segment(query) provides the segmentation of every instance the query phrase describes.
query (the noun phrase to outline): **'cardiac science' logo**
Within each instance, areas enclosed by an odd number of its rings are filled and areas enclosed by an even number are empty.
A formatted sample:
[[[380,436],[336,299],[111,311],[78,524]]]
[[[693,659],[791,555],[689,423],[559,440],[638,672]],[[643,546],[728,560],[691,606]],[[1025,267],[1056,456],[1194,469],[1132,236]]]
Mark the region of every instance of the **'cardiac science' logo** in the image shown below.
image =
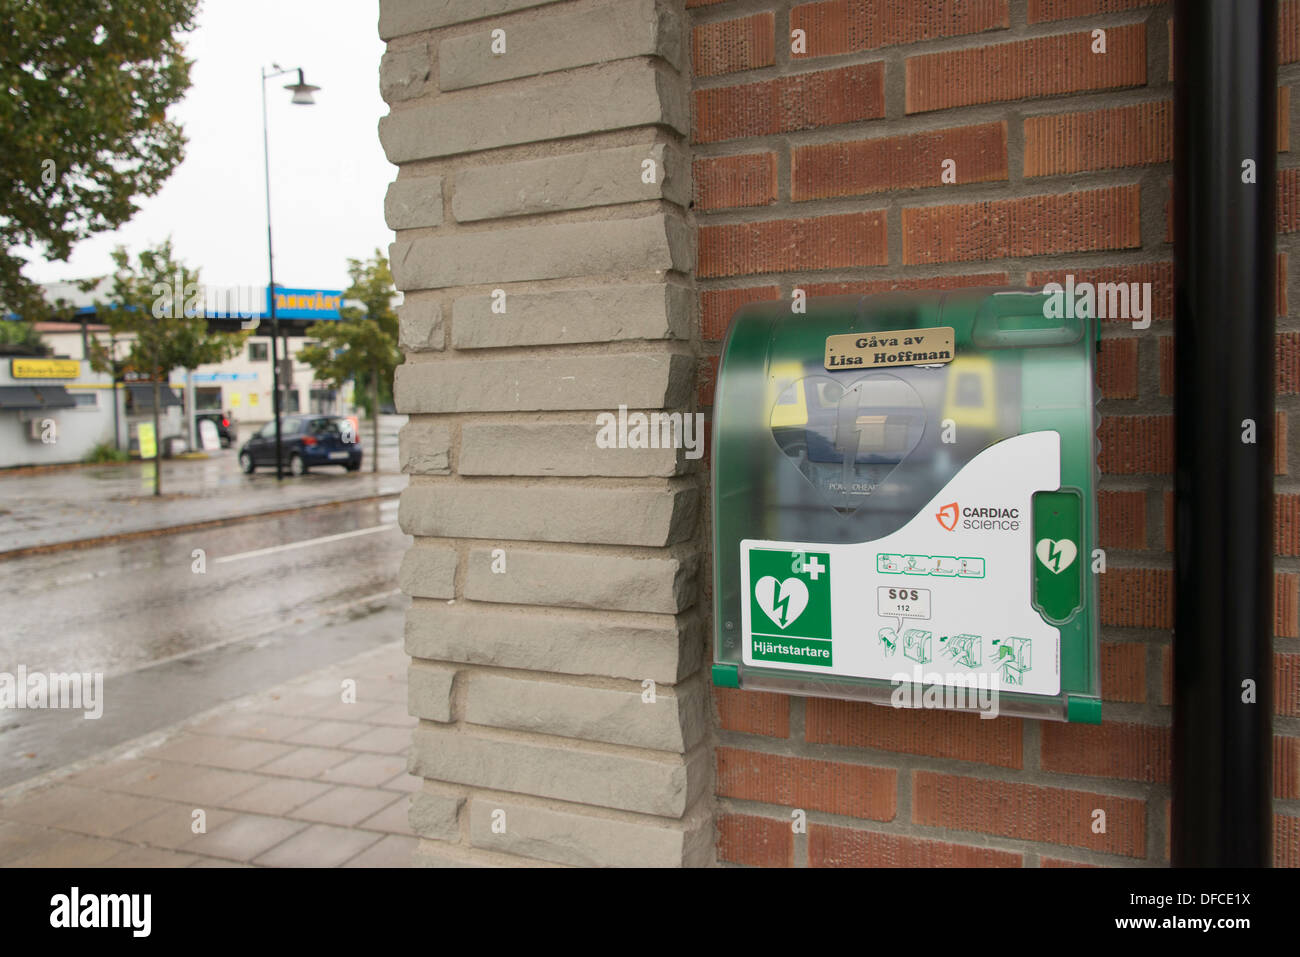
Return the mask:
[[[935,516],[941,526],[949,531],[954,530],[959,516],[959,509],[957,501],[944,506],[937,512]]]

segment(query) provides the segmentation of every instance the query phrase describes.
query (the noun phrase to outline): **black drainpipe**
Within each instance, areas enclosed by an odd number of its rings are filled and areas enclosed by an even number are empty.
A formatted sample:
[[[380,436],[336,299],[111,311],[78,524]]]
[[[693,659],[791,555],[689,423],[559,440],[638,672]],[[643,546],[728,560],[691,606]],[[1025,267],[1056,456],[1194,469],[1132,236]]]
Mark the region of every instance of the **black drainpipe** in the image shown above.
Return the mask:
[[[1174,22],[1175,116],[1173,215],[1175,238],[1175,613],[1171,847],[1174,866],[1270,866],[1272,859],[1273,555],[1276,89],[1277,12],[1275,0],[1178,0]],[[1245,160],[1254,160],[1254,183],[1243,182]]]

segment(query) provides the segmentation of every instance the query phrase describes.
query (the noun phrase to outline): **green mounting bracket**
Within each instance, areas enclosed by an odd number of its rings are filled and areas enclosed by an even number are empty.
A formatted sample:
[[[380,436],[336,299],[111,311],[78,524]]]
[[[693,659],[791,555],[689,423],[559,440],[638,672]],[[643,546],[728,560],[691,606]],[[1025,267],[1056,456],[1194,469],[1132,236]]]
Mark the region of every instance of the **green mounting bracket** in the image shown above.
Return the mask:
[[[734,665],[715,663],[712,667],[712,681],[715,686],[730,688],[740,688],[739,668]]]

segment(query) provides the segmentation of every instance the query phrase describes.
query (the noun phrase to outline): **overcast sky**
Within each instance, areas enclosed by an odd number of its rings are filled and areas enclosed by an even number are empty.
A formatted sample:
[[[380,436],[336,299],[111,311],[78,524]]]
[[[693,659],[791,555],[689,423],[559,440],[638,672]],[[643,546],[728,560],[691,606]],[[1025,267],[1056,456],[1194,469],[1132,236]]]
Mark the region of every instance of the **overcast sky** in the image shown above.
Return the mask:
[[[396,171],[387,162],[377,139],[377,121],[388,110],[378,92],[378,65],[385,46],[377,35],[377,4],[372,0],[203,0],[195,30],[184,37],[192,64],[190,93],[172,111],[188,138],[185,159],[156,196],[142,200],[139,212],[117,232],[99,234],[77,245],[68,263],[33,260],[25,274],[39,282],[109,274],[113,270],[109,255],[114,245],[125,244],[133,254],[171,235],[179,257],[213,285],[263,285],[267,282],[266,227],[259,67],[275,62],[285,68],[302,66],[307,82],[321,87],[314,106],[292,105],[283,84],[296,80],[296,74],[267,81],[276,283],[291,287],[345,288],[347,257],[366,258],[377,247],[385,251],[393,236],[383,221],[383,196]]]

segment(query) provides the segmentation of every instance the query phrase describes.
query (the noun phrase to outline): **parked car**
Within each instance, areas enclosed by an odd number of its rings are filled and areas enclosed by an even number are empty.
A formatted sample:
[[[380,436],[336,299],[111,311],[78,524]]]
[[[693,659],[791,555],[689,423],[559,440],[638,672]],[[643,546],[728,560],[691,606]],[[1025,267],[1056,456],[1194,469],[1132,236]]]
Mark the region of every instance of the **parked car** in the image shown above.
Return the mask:
[[[362,449],[355,423],[349,418],[330,415],[291,415],[281,419],[281,461],[291,475],[303,475],[309,468],[325,465],[340,465],[351,471],[359,470],[362,460]],[[245,443],[239,454],[239,461],[245,473],[253,473],[257,466],[275,466],[275,423],[272,419]]]
[[[200,421],[205,419],[211,421],[215,424],[222,447],[227,448],[232,446],[237,439],[237,425],[228,413],[219,411],[196,412],[196,420]]]

